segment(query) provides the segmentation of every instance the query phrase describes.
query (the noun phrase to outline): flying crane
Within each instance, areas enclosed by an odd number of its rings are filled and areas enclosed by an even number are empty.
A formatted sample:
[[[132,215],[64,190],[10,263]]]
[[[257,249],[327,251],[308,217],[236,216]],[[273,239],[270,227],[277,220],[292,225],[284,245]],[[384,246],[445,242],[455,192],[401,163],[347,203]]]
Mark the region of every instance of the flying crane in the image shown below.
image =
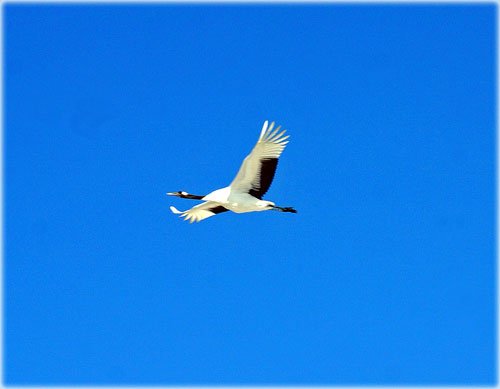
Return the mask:
[[[170,192],[167,195],[188,199],[203,200],[204,202],[186,211],[180,211],[173,206],[169,206],[172,212],[191,222],[197,222],[224,212],[231,211],[238,213],[272,210],[282,212],[298,213],[293,207],[280,207],[273,202],[262,199],[272,183],[280,156],[288,142],[289,136],[285,136],[285,129],[279,133],[281,126],[274,127],[274,121],[269,125],[265,120],[259,139],[251,152],[244,160],[236,176],[229,186],[214,191],[204,196],[190,194],[184,191]]]

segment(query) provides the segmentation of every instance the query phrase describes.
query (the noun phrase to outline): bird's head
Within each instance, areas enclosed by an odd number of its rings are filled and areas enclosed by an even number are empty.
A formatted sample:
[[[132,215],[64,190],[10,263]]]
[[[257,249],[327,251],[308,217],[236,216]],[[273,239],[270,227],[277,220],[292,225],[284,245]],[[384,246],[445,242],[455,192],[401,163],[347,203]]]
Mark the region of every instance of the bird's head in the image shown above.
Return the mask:
[[[187,197],[189,194],[187,192],[183,191],[178,191],[176,192],[169,192],[166,194],[170,196],[183,197]]]

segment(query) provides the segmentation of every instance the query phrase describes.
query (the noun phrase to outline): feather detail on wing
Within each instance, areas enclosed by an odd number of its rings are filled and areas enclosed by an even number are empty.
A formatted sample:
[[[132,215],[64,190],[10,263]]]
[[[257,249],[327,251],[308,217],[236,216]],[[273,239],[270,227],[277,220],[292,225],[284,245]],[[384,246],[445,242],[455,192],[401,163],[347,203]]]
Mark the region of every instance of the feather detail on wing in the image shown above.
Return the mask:
[[[245,158],[235,178],[231,184],[232,190],[250,194],[255,197],[261,199],[268,190],[274,177],[278,162],[278,159],[283,151],[288,141],[289,136],[285,136],[285,130],[280,132],[281,125],[274,128],[274,121],[268,127],[268,121],[265,121],[259,138],[251,153]]]
[[[184,211],[180,211],[174,207],[170,205],[170,210],[175,214],[177,214],[184,218],[184,220],[187,220],[191,223],[200,221],[220,213],[228,211],[228,210],[219,204],[215,202],[209,202],[211,201],[199,204],[188,210]]]

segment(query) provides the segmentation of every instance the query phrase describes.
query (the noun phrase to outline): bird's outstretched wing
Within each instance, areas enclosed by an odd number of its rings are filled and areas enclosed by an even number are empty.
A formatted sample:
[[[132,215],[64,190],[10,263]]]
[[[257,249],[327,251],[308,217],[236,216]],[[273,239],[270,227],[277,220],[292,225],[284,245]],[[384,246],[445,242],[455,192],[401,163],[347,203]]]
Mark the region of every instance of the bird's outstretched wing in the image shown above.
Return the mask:
[[[200,221],[220,213],[228,211],[227,209],[215,202],[208,201],[197,205],[190,209],[185,211],[180,211],[174,207],[170,205],[170,209],[174,214],[178,214],[186,220],[187,220],[191,223]]]
[[[279,132],[280,126],[274,128],[274,121],[268,127],[268,121],[265,121],[259,138],[251,153],[245,158],[236,176],[230,185],[232,190],[248,193],[257,198],[261,199],[268,190],[274,177],[278,162],[278,159],[288,142],[287,139],[290,136],[284,136],[285,130]]]

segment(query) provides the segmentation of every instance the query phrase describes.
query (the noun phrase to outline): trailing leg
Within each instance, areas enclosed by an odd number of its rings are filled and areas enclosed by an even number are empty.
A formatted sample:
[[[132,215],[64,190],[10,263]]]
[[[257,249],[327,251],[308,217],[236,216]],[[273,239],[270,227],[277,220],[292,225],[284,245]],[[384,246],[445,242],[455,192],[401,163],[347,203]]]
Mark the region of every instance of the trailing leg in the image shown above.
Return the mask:
[[[274,210],[278,211],[283,212],[297,213],[297,211],[292,207],[284,207],[274,206],[273,209]]]

